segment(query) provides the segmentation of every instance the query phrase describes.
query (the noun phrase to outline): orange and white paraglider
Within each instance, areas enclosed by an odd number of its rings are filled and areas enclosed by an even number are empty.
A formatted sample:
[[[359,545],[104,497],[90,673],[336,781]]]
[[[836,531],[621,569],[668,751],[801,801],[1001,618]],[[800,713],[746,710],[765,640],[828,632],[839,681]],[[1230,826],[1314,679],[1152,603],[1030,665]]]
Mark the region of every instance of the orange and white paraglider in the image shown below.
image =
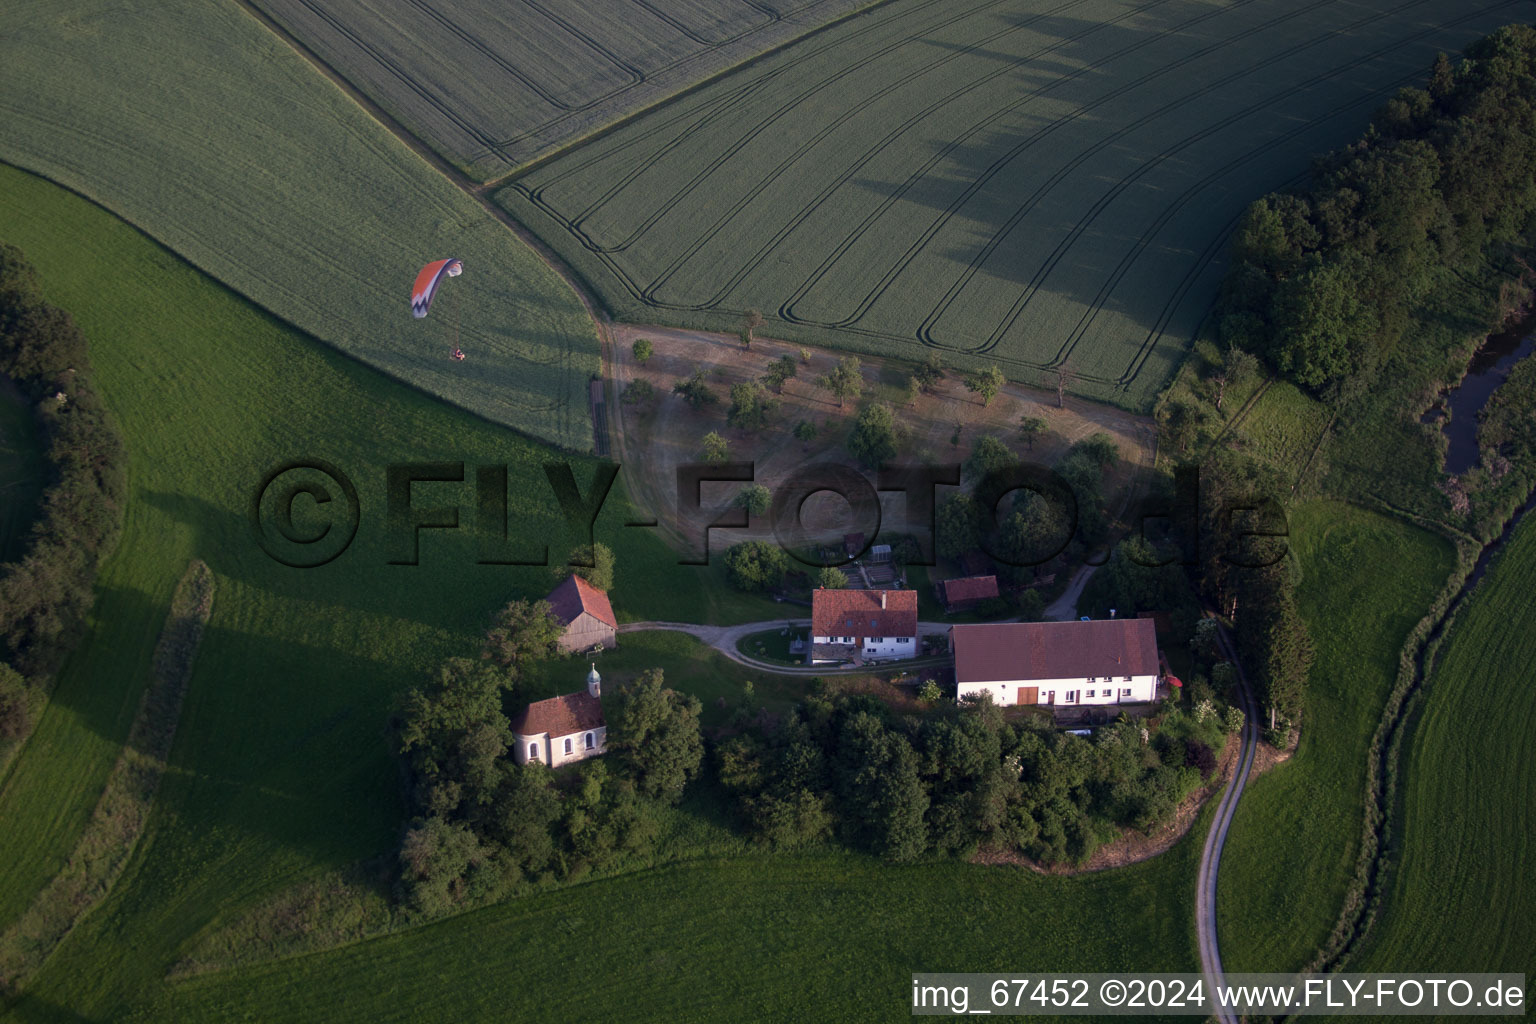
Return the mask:
[[[413,285],[411,297],[411,308],[414,317],[420,319],[428,315],[439,288],[446,278],[459,276],[463,270],[461,260],[454,258],[432,261],[420,270]],[[458,345],[458,317],[454,316],[455,343],[449,356],[456,361],[462,361],[466,357]]]

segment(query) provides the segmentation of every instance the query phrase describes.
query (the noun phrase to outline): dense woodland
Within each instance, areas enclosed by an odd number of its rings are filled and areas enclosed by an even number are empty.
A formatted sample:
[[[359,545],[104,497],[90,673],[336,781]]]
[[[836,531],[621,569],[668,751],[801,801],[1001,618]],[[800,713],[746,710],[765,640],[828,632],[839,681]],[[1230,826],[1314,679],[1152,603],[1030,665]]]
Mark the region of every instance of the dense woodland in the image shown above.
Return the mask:
[[[44,302],[38,277],[17,248],[0,244],[0,374],[10,379],[35,407],[48,465],[48,479],[21,559],[0,566],[0,740],[11,740],[29,731],[29,713],[78,632],[94,599],[93,587],[99,565],[114,545],[120,532],[126,488],[126,452],[108,412],[92,385],[86,339],[67,313]]]

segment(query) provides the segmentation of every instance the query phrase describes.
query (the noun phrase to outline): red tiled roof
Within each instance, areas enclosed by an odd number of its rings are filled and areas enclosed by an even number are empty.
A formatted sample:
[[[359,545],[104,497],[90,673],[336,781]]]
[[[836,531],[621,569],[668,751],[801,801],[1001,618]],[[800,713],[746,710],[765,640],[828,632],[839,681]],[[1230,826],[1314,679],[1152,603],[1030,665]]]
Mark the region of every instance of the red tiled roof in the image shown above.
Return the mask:
[[[600,699],[585,692],[576,692],[532,703],[511,722],[511,730],[515,735],[528,736],[547,733],[554,738],[604,726],[605,720]]]
[[[567,626],[584,612],[589,613],[609,625],[617,628],[617,623],[608,597],[605,592],[593,586],[581,577],[573,573],[560,583],[546,598],[558,620]]]
[[[812,636],[897,636],[916,637],[918,617],[916,590],[834,590],[818,589],[812,592]]]
[[[1126,619],[1031,623],[1003,623],[953,626],[952,633],[957,683],[1023,679],[1058,679],[1157,674],[1160,665],[1152,619]]]
[[[946,603],[952,605],[960,603],[978,601],[999,596],[997,580],[995,575],[985,575],[951,579],[942,582]]]

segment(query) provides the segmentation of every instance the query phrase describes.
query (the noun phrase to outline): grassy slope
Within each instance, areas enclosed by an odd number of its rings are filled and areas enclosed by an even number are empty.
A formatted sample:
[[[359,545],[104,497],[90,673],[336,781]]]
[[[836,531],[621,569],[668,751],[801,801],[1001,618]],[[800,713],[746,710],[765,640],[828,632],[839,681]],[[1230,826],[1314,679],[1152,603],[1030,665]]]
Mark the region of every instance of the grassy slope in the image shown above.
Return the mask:
[[[1425,531],[1352,506],[1321,500],[1301,505],[1291,517],[1291,540],[1302,565],[1301,606],[1317,648],[1300,743],[1293,759],[1247,786],[1226,845],[1219,876],[1218,916],[1223,963],[1228,971],[1281,971],[1297,968],[1309,960],[1333,926],[1357,854],[1366,753],[1384,701],[1397,673],[1400,646],[1452,569],[1454,555],[1447,543]]]
[[[577,296],[510,231],[408,149],[231,0],[123,6],[103,0],[12,4],[0,45],[0,159],[41,173],[101,202],[259,305],[373,366],[482,415],[578,451],[592,447],[585,386],[599,366],[597,340]],[[419,322],[408,313],[409,286],[422,263],[448,255],[463,258],[466,272],[449,284],[435,315]],[[451,362],[453,300],[458,302],[467,362]]]
[[[312,1016],[319,999],[373,1018],[399,1013],[408,988],[416,1011],[468,999],[525,1000],[531,989],[501,965],[514,932],[549,976],[590,970],[567,946],[601,920],[603,955],[618,979],[601,998],[631,1010],[634,985],[652,994],[657,1017],[712,999],[791,1016],[813,992],[841,999],[851,1013],[861,999],[902,999],[905,970],[930,966],[1194,966],[1189,899],[1196,844],[1129,871],[1071,881],[952,864],[890,871],[837,853],[808,863],[754,859],[579,886],[353,949],[166,990],[162,976],[201,931],[296,878],[387,849],[400,814],[383,725],[393,695],[446,653],[464,648],[485,612],[507,596],[546,590],[548,570],[475,567],[467,537],[428,535],[420,568],[387,566],[382,523],[384,461],[436,457],[513,462],[514,509],[529,536],[553,532],[553,503],[544,499],[537,465],[549,452],[386,380],[280,326],[99,209],[38,179],[0,167],[0,235],[21,246],[40,269],[50,299],[72,310],[92,340],[99,381],[130,442],[132,496],[123,543],[104,571],[94,627],[61,676],[55,698],[0,794],[0,854],[7,865],[0,897],[11,911],[25,905],[72,845],[127,728],[175,579],[189,557],[203,556],[220,576],[220,599],[204,640],[170,770],[140,848],[105,905],[85,920],[35,979],[18,1017],[109,1016],[171,1000],[178,1008],[149,1015],[206,1020],[260,994],[264,1017]],[[361,491],[364,524],[351,550],[327,567],[310,571],[280,568],[255,549],[244,518],[250,491],[269,465],[300,453],[327,458],[350,473]],[[647,532],[619,528],[628,511],[616,507],[599,526],[635,587],[662,617],[680,617],[702,588]],[[696,948],[717,958],[703,967],[729,983],[708,993],[668,984],[655,964],[686,964]],[[703,697],[712,684],[692,652],[637,637],[629,651],[652,649],[680,683],[694,676]],[[708,939],[677,921],[708,903],[721,929]],[[792,915],[785,902],[813,884],[821,914]],[[780,941],[791,943],[793,975],[766,969]],[[762,933],[761,919],[806,924],[803,934]],[[567,922],[541,934],[517,929],[530,915]],[[848,988],[852,962],[874,956],[876,967]]]
[[[12,560],[22,553],[27,530],[35,516],[37,500],[43,487],[46,465],[31,404],[7,382],[0,380],[0,562]]]
[[[1530,881],[1528,849],[1536,822],[1536,711],[1530,699],[1530,666],[1536,659],[1536,624],[1530,598],[1536,583],[1536,525],[1527,520],[1485,578],[1474,598],[1461,610],[1431,673],[1402,767],[1403,802],[1394,819],[1401,857],[1380,916],[1362,954],[1349,969],[1388,971],[1423,970],[1508,971],[1536,975],[1536,888]]]

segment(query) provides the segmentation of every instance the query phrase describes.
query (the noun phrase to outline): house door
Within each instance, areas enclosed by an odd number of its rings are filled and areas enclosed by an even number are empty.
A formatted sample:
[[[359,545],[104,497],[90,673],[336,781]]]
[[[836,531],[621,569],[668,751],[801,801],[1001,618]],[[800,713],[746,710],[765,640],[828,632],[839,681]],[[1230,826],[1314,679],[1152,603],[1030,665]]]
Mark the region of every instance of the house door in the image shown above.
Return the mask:
[[[1027,687],[1021,686],[1019,689],[1017,703],[1022,705],[1025,704],[1034,704],[1038,703],[1039,692],[1038,687]]]
[[[1055,695],[1054,691],[1047,691],[1045,698],[1041,703],[1050,705],[1054,705],[1055,701]]]

